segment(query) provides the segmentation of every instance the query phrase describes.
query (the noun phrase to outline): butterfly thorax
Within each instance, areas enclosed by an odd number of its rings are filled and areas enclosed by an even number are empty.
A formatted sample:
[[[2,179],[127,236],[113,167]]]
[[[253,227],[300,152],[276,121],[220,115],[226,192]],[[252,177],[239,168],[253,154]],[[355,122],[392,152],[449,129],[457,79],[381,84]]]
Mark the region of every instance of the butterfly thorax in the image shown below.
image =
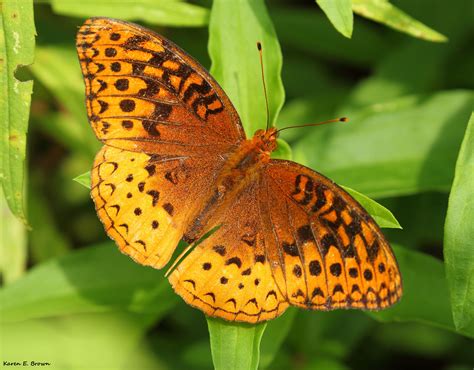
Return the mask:
[[[230,154],[225,163],[217,178],[216,184],[200,212],[194,219],[190,227],[185,234],[185,240],[189,242],[194,241],[215,226],[212,221],[218,216],[221,210],[225,210],[227,204],[235,200],[238,195],[243,189],[248,187],[250,183],[258,181],[261,170],[270,160],[271,152],[275,150],[277,145],[276,140],[276,129],[272,128],[269,130],[257,130],[252,139],[240,142]]]

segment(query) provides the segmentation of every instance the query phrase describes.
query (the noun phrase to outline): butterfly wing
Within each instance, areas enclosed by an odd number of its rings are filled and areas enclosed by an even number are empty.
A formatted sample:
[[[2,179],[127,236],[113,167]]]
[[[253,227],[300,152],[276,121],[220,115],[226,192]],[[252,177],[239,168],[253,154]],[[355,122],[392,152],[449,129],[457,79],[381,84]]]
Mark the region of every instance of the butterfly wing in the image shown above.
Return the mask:
[[[281,314],[289,305],[280,291],[272,275],[272,269],[267,256],[266,235],[261,224],[258,195],[259,195],[259,182],[254,180],[221,213],[216,215],[213,221],[215,226],[221,226],[217,231],[195,247],[189,255],[185,257],[171,274],[169,279],[175,291],[189,304],[200,309],[209,316],[219,317],[231,321],[240,321],[253,323],[274,318]]]
[[[178,266],[170,276],[170,281],[176,292],[184,298],[187,303],[200,309],[209,315],[232,321],[257,322],[271,319],[281,314],[290,304],[308,309],[328,310],[339,308],[381,309],[395,303],[402,294],[400,273],[394,256],[388,243],[371,217],[352,197],[330,180],[310,169],[290,161],[272,160],[261,173],[259,178],[249,184],[211,223],[221,228],[195,248]]]
[[[402,293],[402,283],[398,266],[390,246],[375,222],[359,203],[333,182],[315,171],[293,162],[281,160],[272,160],[266,168],[262,183],[260,198],[269,222],[273,226],[275,239],[280,253],[274,264],[274,275],[282,277],[277,282],[291,304],[305,308],[325,310],[337,308],[356,308],[376,310],[387,307],[397,302]]]
[[[77,49],[86,86],[86,101],[89,120],[98,138],[105,144],[123,149],[159,154],[187,154],[191,152],[204,153],[209,150],[226,152],[231,147],[246,137],[237,113],[231,102],[216,82],[199,63],[170,41],[157,34],[131,23],[105,18],[91,18],[86,21],[77,33]]]
[[[160,268],[167,263],[198,207],[201,203],[230,151],[245,137],[238,115],[226,95],[210,75],[193,59],[171,42],[152,32],[131,23],[105,18],[90,18],[79,30],[77,36],[77,49],[86,87],[86,103],[89,120],[96,135],[105,145],[96,157],[92,174],[92,196],[99,216],[107,232],[116,242],[122,251],[140,263]]]

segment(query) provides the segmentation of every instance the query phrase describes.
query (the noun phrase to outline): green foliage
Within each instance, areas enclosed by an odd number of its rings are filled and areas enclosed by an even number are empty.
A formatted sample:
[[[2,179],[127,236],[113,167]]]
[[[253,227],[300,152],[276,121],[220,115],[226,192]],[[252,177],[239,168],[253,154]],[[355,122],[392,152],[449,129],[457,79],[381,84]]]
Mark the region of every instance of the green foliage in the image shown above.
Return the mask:
[[[352,4],[352,0],[316,0],[317,3],[325,13],[335,28],[343,35],[348,38],[351,38],[353,30],[353,21]]]
[[[461,331],[469,330],[474,334],[474,225],[473,221],[474,213],[474,199],[473,195],[474,187],[474,114],[472,114],[468,124],[462,145],[458,156],[453,184],[450,196],[445,228],[444,245],[444,254],[446,265],[446,273],[450,289],[451,301],[454,323],[457,329]]]
[[[215,370],[245,370],[243,369],[255,370],[258,368],[260,353],[260,342],[267,323],[262,323],[254,325],[229,323],[219,319],[207,318],[213,362]]]
[[[0,293],[0,331],[3,337],[2,360],[35,359],[52,362],[51,369],[80,369],[86,365],[104,369],[156,368],[161,369],[298,369],[398,368],[410,361],[425,367],[441,362],[445,369],[471,368],[470,352],[474,335],[473,317],[472,190],[472,121],[467,125],[472,109],[474,81],[471,76],[474,57],[470,47],[472,3],[468,0],[445,2],[398,0],[391,3],[382,0],[318,1],[296,7],[291,1],[266,2],[269,14],[263,0],[196,2],[149,0],[130,2],[106,0],[77,2],[57,0],[35,5],[35,22],[39,31],[34,64],[26,71],[16,69],[32,62],[34,28],[30,2],[9,0],[3,3],[0,36],[2,159],[2,181],[9,207],[24,221],[22,190],[24,147],[32,82],[20,82],[15,78],[21,71],[21,81],[33,76],[35,84],[30,119],[27,216],[33,230],[27,233],[2,202],[1,268],[3,283]],[[357,311],[316,312],[290,308],[280,317],[265,324],[253,326],[204,319],[202,313],[186,305],[170,288],[162,272],[140,266],[118,252],[113,242],[106,240],[87,190],[69,180],[74,177],[81,185],[90,186],[90,168],[99,144],[87,122],[84,100],[84,88],[75,51],[74,36],[78,26],[89,16],[105,16],[147,22],[208,66],[212,59],[211,71],[239,110],[247,135],[265,126],[266,116],[257,43],[262,42],[271,123],[281,127],[349,115],[350,123],[283,131],[275,158],[294,159],[343,185],[379,223],[392,244],[402,272],[404,295],[396,306],[374,314]],[[8,13],[19,11],[21,26],[16,25]],[[15,31],[20,37],[21,54],[15,54]],[[357,18],[352,26],[352,12],[381,24]],[[404,33],[394,32],[382,24]]]
[[[254,0],[247,2],[231,2],[224,0],[215,0],[213,5],[209,27],[210,34],[209,43],[209,52],[212,62],[211,73],[225,90],[238,112],[248,136],[252,136],[257,129],[265,128],[266,120],[265,100],[261,77],[261,69],[258,56],[257,42],[261,42],[263,49],[263,61],[265,72],[265,80],[267,89],[270,93],[268,101],[270,115],[269,120],[271,125],[274,124],[284,101],[284,91],[281,79],[282,55],[276,34],[273,25],[262,0]]]
[[[29,0],[5,0],[2,5],[2,11],[0,15],[0,100],[1,104],[0,111],[1,144],[0,153],[0,177],[4,195],[13,214],[26,224],[25,208],[23,192],[26,143],[26,135],[28,127],[28,113],[30,105],[33,81],[20,82],[15,75],[19,66],[32,64],[34,52],[34,38],[35,30],[33,18],[33,2]]]

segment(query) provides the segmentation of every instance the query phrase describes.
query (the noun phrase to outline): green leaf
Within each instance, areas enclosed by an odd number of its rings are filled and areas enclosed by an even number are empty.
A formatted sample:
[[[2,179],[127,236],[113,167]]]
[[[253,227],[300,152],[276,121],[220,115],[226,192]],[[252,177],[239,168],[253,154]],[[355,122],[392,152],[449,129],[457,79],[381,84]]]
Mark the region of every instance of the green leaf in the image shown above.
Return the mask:
[[[455,175],[450,195],[445,226],[444,247],[444,254],[446,265],[446,271],[449,287],[454,322],[457,329],[461,330],[469,327],[474,328],[474,198],[473,194],[474,188],[474,112],[470,118],[456,164]]]
[[[268,94],[268,101],[270,113],[270,122],[273,126],[284,101],[284,91],[281,78],[282,56],[278,40],[273,25],[262,0],[256,0],[249,2],[238,2],[223,0],[215,0],[213,4],[209,27],[210,35],[208,48],[212,62],[211,73],[224,89],[235,106],[239,114],[247,134],[252,135],[257,129],[265,127],[266,119],[265,99],[263,89],[258,51],[256,46],[258,41],[262,42],[265,78]]]
[[[31,64],[34,58],[35,32],[33,14],[33,0],[5,0],[2,5],[2,10],[0,14],[0,125],[1,132],[0,153],[0,179],[7,202],[13,214],[26,224],[24,197],[24,180],[26,139],[33,81],[21,82],[14,76],[19,67]]]
[[[369,312],[368,314],[378,320],[383,321],[393,321],[397,322],[414,321],[443,328],[448,330],[455,331],[449,300],[449,294],[447,281],[445,275],[445,270],[442,262],[431,256],[404,248],[396,245],[392,245],[400,268],[403,284],[403,295],[400,301],[391,308],[378,312]],[[457,331],[460,333],[470,337],[474,337],[474,324]]]
[[[347,124],[322,126],[307,135],[301,140],[292,146],[295,160],[316,170],[338,183],[344,184],[361,192],[372,198],[411,194],[431,190],[448,192],[453,178],[453,169],[467,120],[471,112],[473,100],[473,95],[471,91],[453,90],[427,95],[417,95],[404,97],[358,110],[350,116],[351,122]]]
[[[207,25],[209,10],[200,6],[186,3],[182,1],[158,0],[136,0],[132,2],[126,2],[119,0],[104,0],[100,1],[92,0],[83,0],[79,2],[67,0],[50,0],[54,12],[65,15],[80,17],[90,17],[100,15],[107,15],[108,17],[126,20],[143,21],[152,24],[157,24],[165,26],[202,26]]]
[[[0,251],[0,273],[4,284],[7,285],[21,277],[25,272],[27,261],[27,238],[25,225],[12,214],[4,197],[2,189],[0,187],[0,206],[1,228],[2,232],[1,236]]]
[[[89,189],[91,188],[91,172],[89,171],[87,172],[82,174],[74,178],[73,181],[75,181],[80,184]]]
[[[379,22],[399,31],[421,39],[437,42],[446,42],[447,38],[443,35],[411,17],[385,0],[352,0],[352,8],[354,12],[366,18]]]
[[[340,186],[345,190],[361,204],[365,209],[374,219],[377,223],[379,227],[384,228],[391,228],[402,229],[399,223],[390,210],[386,208],[380,204],[366,196],[350,188],[344,186]]]
[[[227,322],[222,320],[207,317],[207,320],[211,343],[211,351],[215,370],[256,370],[258,366],[260,354],[260,342],[267,323],[254,324],[256,325]]]
[[[100,312],[120,309],[158,316],[163,314],[173,307],[178,301],[177,295],[173,293],[167,281],[163,278],[163,274],[156,270],[138,265],[119,252],[113,243],[108,243],[81,249],[75,252],[39,265],[22,278],[0,290],[0,317],[6,321],[19,321],[28,319],[91,312]]]
[[[352,4],[352,0],[316,0],[317,4],[319,5],[331,22],[336,29],[343,35],[348,38],[351,38],[353,29],[353,21]]]

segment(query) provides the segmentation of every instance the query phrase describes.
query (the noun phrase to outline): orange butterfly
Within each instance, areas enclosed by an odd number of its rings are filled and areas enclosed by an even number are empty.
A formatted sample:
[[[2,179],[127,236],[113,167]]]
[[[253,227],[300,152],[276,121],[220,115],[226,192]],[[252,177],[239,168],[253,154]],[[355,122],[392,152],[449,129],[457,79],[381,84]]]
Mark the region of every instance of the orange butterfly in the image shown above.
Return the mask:
[[[290,305],[309,309],[328,310],[339,308],[381,309],[394,304],[402,294],[401,278],[393,252],[376,223],[352,197],[330,180],[315,171],[290,161],[269,159],[271,152],[276,149],[277,129],[258,130],[250,141],[246,138],[238,114],[223,90],[201,65],[174,44],[157,34],[134,24],[106,18],[91,18],[81,27],[77,36],[77,48],[86,86],[86,101],[89,120],[97,136],[105,144],[96,157],[92,173],[92,196],[99,216],[109,236],[115,240],[121,251],[141,264],[161,268],[167,265],[181,238],[191,244],[218,225],[219,229],[193,249],[177,266],[168,278],[174,289],[189,304],[200,309],[208,315],[229,320],[255,323],[277,317]]]

